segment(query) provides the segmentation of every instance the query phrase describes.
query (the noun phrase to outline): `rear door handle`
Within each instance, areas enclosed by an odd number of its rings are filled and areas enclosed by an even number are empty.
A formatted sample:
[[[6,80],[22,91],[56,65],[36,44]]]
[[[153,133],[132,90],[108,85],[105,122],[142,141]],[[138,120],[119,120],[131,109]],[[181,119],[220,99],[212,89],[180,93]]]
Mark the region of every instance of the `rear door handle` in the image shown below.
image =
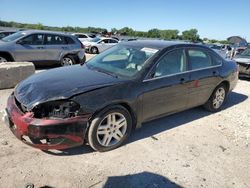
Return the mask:
[[[44,47],[37,47],[37,49],[44,49]]]
[[[68,49],[68,47],[62,47],[62,49]]]

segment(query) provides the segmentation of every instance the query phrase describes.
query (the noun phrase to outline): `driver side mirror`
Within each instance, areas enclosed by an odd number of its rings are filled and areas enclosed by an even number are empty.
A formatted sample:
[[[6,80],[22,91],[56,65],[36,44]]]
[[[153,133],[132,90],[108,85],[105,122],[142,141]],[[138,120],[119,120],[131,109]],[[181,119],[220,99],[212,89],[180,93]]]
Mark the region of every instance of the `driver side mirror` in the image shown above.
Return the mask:
[[[21,40],[20,40],[15,43],[17,44],[24,45],[25,43],[25,41]]]

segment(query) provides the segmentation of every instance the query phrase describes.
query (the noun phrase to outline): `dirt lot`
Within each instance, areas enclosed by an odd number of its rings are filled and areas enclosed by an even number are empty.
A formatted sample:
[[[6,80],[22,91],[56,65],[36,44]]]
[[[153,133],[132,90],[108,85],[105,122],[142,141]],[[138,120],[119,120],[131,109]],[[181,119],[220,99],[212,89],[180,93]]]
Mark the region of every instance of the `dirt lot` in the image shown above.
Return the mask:
[[[89,146],[85,146],[60,152],[43,152],[25,145],[14,137],[14,136],[2,122],[0,124],[0,187],[24,187],[28,183],[33,183],[36,188],[45,186],[56,187],[94,187],[112,187],[117,188],[124,187],[175,187],[179,186],[188,187],[250,187],[250,81],[240,80],[236,89],[230,94],[224,109],[220,112],[215,114],[208,113],[201,108],[196,108],[148,123],[144,124],[141,129],[133,133],[127,144],[113,151],[102,153],[94,152]],[[8,96],[11,90],[2,90],[0,93],[0,110],[4,107]]]

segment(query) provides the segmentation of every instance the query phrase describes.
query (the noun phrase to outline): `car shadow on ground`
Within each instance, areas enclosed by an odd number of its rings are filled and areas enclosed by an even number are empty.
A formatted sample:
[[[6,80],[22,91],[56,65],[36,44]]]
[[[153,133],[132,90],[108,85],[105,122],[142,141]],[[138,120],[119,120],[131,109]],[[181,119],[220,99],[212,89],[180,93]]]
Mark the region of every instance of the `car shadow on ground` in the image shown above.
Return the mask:
[[[161,132],[166,131],[171,129],[182,125],[207,116],[214,114],[205,110],[201,107],[198,107],[178,113],[168,116],[152,121],[143,124],[141,129],[138,130],[133,132],[128,141],[127,144],[146,138],[150,137],[155,140],[157,140],[157,138],[153,136]],[[83,145],[85,146],[75,147],[77,148],[68,149],[61,151],[43,151],[45,152],[52,155],[62,156],[69,155],[75,155],[86,154],[94,151],[87,145]],[[244,101],[249,97],[240,93],[232,92],[228,95],[227,101],[223,107],[222,111],[232,107]]]
[[[181,186],[171,181],[167,178],[158,174],[156,174],[149,172],[141,172],[143,173],[124,175],[126,176],[115,176],[109,177],[103,186],[103,188],[117,188],[117,187],[121,188],[125,188],[129,187],[132,188],[136,188],[140,187],[145,188],[155,187],[160,188],[181,188]],[[92,186],[94,186],[102,182],[97,182],[97,183]]]

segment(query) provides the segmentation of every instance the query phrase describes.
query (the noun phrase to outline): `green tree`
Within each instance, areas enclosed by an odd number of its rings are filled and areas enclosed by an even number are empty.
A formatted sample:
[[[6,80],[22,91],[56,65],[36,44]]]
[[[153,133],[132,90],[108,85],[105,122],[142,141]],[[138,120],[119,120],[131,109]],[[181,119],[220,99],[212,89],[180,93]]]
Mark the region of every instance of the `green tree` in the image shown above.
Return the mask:
[[[135,35],[134,34],[134,30],[133,29],[128,27],[125,27],[121,29],[120,28],[119,33],[126,35],[131,36]]]
[[[152,29],[148,31],[148,35],[147,36],[151,38],[160,38],[161,36],[160,30],[156,29],[155,27],[154,29]]]
[[[163,39],[169,40],[173,39],[177,39],[178,37],[178,35],[179,31],[177,30],[161,30],[160,33],[161,36],[159,36]]]
[[[44,27],[42,23],[37,23],[39,24],[35,24],[33,25],[34,29],[40,30],[44,30]]]
[[[185,40],[189,40],[193,42],[199,41],[199,40],[198,30],[196,29],[191,29],[189,30],[183,31],[182,34],[182,39]]]

